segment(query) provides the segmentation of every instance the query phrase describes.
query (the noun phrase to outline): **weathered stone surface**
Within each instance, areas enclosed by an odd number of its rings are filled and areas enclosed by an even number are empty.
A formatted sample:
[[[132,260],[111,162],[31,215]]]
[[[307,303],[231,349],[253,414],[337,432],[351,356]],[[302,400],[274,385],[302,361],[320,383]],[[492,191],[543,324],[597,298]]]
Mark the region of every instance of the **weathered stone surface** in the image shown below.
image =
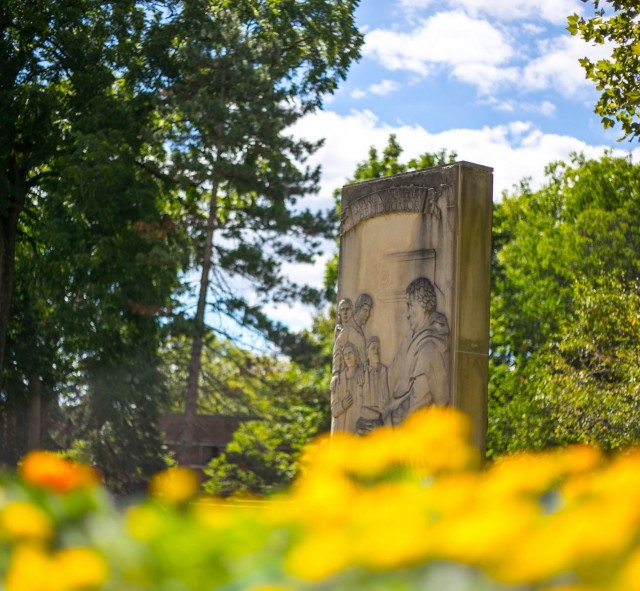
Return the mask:
[[[453,164],[350,185],[343,187],[338,295],[339,307],[335,336],[332,386],[332,429],[363,433],[382,424],[398,425],[412,410],[430,405],[455,405],[472,417],[475,443],[483,449],[486,429],[486,407],[491,243],[492,169],[465,162]]]

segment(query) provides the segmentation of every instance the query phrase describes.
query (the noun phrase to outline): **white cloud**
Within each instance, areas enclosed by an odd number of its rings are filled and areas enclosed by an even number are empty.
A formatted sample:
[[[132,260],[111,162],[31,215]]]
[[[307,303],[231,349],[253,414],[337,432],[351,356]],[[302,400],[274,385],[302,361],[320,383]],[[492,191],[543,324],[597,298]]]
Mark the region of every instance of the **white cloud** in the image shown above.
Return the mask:
[[[551,117],[551,116],[555,115],[556,109],[556,105],[548,101],[543,101],[539,107],[539,112],[543,115],[547,117]]]
[[[311,139],[326,137],[325,144],[313,157],[314,162],[323,166],[322,187],[320,195],[306,204],[315,207],[330,207],[333,202],[332,194],[334,190],[343,186],[353,173],[356,165],[366,159],[369,148],[373,145],[380,149],[384,148],[391,133],[395,133],[407,159],[429,151],[435,151],[445,148],[458,154],[458,159],[494,167],[494,196],[499,197],[504,190],[508,190],[525,177],[531,177],[533,188],[539,187],[544,180],[544,168],[551,161],[568,158],[572,152],[583,152],[589,157],[599,157],[607,147],[593,146],[571,136],[543,132],[528,121],[516,121],[503,125],[453,129],[433,134],[419,125],[393,126],[381,123],[373,113],[366,111],[352,111],[348,116],[341,116],[334,112],[326,111],[306,117],[297,124],[293,131],[297,135]]]
[[[566,97],[574,98],[580,95],[585,88],[592,88],[593,83],[586,80],[584,72],[577,59],[587,56],[593,59],[602,59],[610,56],[611,48],[605,45],[591,46],[576,38],[567,36],[543,40],[539,46],[539,57],[529,62],[523,69],[521,84],[523,89],[531,91],[553,88]]]
[[[383,96],[391,92],[393,92],[399,89],[400,85],[396,82],[392,80],[386,79],[379,83],[373,84],[369,87],[369,91],[377,95]]]
[[[356,99],[360,99],[365,97],[366,96],[366,92],[359,88],[355,88],[350,94],[351,98]]]
[[[506,86],[513,85],[519,80],[520,74],[519,69],[515,67],[501,67],[491,64],[468,63],[454,66],[451,74],[456,78],[461,81],[475,86],[480,94],[487,95],[494,93],[500,88]]]
[[[594,85],[587,80],[578,60],[586,56],[593,60],[608,58],[611,53],[611,45],[590,45],[578,38],[567,35],[543,39],[533,46],[522,43],[511,45],[510,39],[519,39],[515,28],[499,28],[485,20],[474,18],[459,10],[434,14],[409,32],[379,29],[373,30],[367,35],[363,53],[391,70],[407,70],[422,77],[447,69],[451,76],[464,83],[474,86],[481,95],[488,96],[509,88],[525,92],[555,91],[567,98],[582,98],[586,89],[591,89]],[[515,4],[522,12],[532,4],[521,0]],[[458,0],[458,4],[468,9],[472,2]],[[489,0],[480,0],[481,5],[489,5]],[[483,12],[478,8],[475,13]]]
[[[432,71],[432,66],[436,64],[446,64],[454,66],[461,66],[465,64],[498,65],[512,57],[513,50],[502,32],[485,20],[472,19],[461,11],[439,13],[422,22],[420,26],[408,33],[379,29],[374,30],[366,35],[363,54],[378,60],[387,68],[393,70],[404,69],[426,76]]]
[[[581,13],[583,9],[582,3],[578,0],[448,0],[444,3],[440,0],[437,4],[438,8],[444,6],[452,8],[460,8],[472,16],[487,16],[502,21],[509,21],[525,19],[539,19],[559,25],[565,23],[568,15],[576,12]],[[401,6],[410,11],[417,11],[436,4],[433,0],[401,0]]]
[[[495,97],[489,97],[480,101],[479,104],[491,106],[494,110],[508,113],[512,113],[516,111],[538,113],[546,117],[552,117],[556,112],[557,106],[548,100],[544,100],[540,103],[520,102],[512,99],[506,100],[500,100]]]
[[[541,26],[531,23],[525,22],[527,23],[522,24],[522,30],[530,34],[535,35],[539,35],[545,33],[545,28]]]

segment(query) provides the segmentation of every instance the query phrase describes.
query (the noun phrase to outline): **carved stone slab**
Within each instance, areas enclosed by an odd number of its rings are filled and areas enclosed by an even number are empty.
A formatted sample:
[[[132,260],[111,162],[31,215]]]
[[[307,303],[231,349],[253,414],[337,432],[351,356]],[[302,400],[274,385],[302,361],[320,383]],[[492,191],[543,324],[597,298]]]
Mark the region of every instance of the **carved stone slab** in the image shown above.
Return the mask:
[[[363,434],[382,424],[399,425],[410,412],[427,405],[455,405],[472,417],[473,437],[479,448],[484,449],[487,415],[487,399],[492,192],[492,168],[465,162],[452,164],[345,186],[342,191],[340,257],[338,287],[338,316],[336,323],[332,383],[332,429]]]

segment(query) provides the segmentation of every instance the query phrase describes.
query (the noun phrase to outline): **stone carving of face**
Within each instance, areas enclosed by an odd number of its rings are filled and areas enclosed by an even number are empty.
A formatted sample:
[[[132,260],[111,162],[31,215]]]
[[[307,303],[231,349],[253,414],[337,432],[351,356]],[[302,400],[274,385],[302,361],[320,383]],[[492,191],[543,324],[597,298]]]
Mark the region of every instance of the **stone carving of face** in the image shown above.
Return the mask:
[[[346,302],[341,302],[339,306],[339,316],[341,324],[346,324],[350,319],[352,315],[352,307],[350,303]]]
[[[356,313],[356,320],[360,326],[364,326],[367,322],[369,318],[371,310],[371,306],[368,304],[363,304],[360,308]]]
[[[421,303],[417,297],[408,297],[407,302],[407,316],[411,330],[414,331],[423,324],[426,316],[426,313]]]
[[[356,358],[354,350],[351,346],[343,348],[343,356],[346,367],[350,369],[356,366]]]
[[[367,350],[368,359],[371,366],[377,366],[380,362],[380,342],[375,342],[370,343]]]

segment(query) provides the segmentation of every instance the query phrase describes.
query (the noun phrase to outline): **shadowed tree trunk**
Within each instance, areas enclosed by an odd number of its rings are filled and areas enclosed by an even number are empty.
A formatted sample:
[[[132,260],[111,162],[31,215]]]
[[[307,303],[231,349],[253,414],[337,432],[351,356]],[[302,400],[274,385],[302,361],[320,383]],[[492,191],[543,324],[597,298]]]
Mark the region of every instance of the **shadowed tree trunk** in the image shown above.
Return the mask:
[[[37,375],[32,375],[29,380],[29,394],[30,392],[28,423],[28,433],[27,446],[29,450],[38,449],[42,447],[43,439],[43,428],[44,424],[43,417],[42,382]]]
[[[197,404],[202,363],[202,352],[205,329],[205,318],[207,295],[212,264],[213,239],[217,218],[217,205],[218,181],[213,184],[211,193],[202,261],[201,276],[196,314],[194,320],[194,332],[189,367],[185,400],[185,418],[178,456],[179,464],[187,465],[194,462],[195,426],[197,411]]]
[[[0,391],[2,388],[7,332],[9,320],[9,312],[13,290],[17,228],[19,216],[24,206],[26,194],[26,184],[24,171],[20,169],[16,159],[12,157],[7,164],[7,168],[5,174],[11,185],[11,196],[7,203],[0,203]]]

